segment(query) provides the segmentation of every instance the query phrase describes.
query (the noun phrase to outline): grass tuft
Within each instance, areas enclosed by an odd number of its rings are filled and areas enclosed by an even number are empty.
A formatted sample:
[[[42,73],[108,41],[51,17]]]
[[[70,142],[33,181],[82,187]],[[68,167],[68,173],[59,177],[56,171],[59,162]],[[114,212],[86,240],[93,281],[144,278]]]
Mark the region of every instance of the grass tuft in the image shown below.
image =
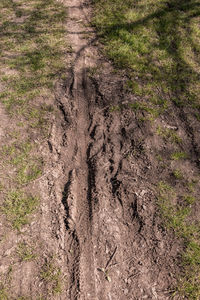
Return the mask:
[[[173,175],[176,179],[180,180],[184,178],[183,174],[182,173],[179,169],[175,169],[174,171],[173,169]]]
[[[188,158],[188,157],[187,153],[183,152],[176,152],[172,153],[171,157],[173,160],[177,160],[184,159]]]
[[[66,31],[64,22],[66,18],[66,8],[60,2],[53,0],[33,0],[29,1],[23,0],[18,1],[8,0],[2,0],[0,3],[0,29],[1,33],[0,46],[1,51],[0,60],[0,100],[4,105],[10,115],[20,130],[15,136],[14,132],[10,135],[9,144],[3,145],[0,150],[1,163],[4,173],[3,178],[1,183],[3,187],[0,192],[7,194],[2,209],[14,228],[20,230],[23,225],[28,223],[30,214],[34,211],[38,204],[38,198],[26,194],[24,190],[24,186],[30,184],[34,180],[41,176],[43,171],[43,162],[38,154],[38,150],[33,141],[34,137],[40,138],[46,136],[47,132],[49,115],[53,110],[49,104],[54,96],[53,90],[57,81],[61,80],[66,69],[66,53],[68,50],[68,46],[66,42]],[[9,191],[11,185],[14,189]]]
[[[4,165],[8,165],[12,166],[15,175],[15,179],[14,180],[20,185],[25,185],[36,179],[40,176],[42,175],[43,166],[43,162],[42,159],[31,153],[35,150],[33,144],[30,143],[30,141],[20,141],[15,140],[14,142],[9,145],[6,145],[2,146],[2,148],[0,152],[1,155],[4,160]],[[15,137],[16,140],[19,137]]]
[[[7,288],[4,287],[3,284],[2,285],[0,281],[0,300],[9,300],[9,297],[7,292]]]
[[[39,199],[30,195],[30,196],[25,194],[21,191],[17,190],[12,191],[8,192],[3,205],[2,210],[11,224],[14,229],[20,230],[22,226],[28,224],[29,222],[29,215],[33,213],[36,209],[39,203]]]
[[[62,292],[62,275],[61,270],[60,268],[56,266],[55,260],[54,260],[52,256],[50,259],[46,261],[46,262],[42,267],[41,274],[40,272],[41,279],[45,282],[47,286],[48,292],[54,294],[58,294]]]
[[[36,258],[36,254],[34,253],[34,249],[28,245],[24,242],[22,242],[18,244],[17,251],[17,255],[18,255],[20,260],[23,261],[28,261],[32,260]]]
[[[162,128],[161,126],[158,126],[156,131],[157,135],[162,136],[165,141],[169,141],[169,142],[178,144],[182,143],[182,139],[178,136],[174,130],[166,128]]]

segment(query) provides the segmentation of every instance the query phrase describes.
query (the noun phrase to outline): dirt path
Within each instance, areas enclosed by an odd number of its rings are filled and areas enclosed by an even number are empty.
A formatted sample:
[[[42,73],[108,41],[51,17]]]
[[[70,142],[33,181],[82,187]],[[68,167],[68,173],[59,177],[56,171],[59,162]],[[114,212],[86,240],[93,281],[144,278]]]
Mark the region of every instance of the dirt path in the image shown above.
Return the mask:
[[[90,7],[87,1],[75,0],[64,2],[68,9],[69,20],[67,24],[68,36],[73,50],[70,69],[65,94],[58,95],[57,100],[63,115],[63,146],[61,150],[61,159],[66,162],[64,172],[68,177],[65,184],[62,202],[67,216],[65,220],[67,239],[66,249],[70,281],[68,293],[69,299],[92,299],[108,300],[137,299],[167,299],[169,284],[173,281],[170,277],[170,255],[165,259],[166,252],[170,253],[172,249],[167,237],[163,236],[162,227],[159,231],[157,216],[154,202],[155,198],[152,192],[145,183],[146,178],[145,169],[148,162],[132,162],[127,158],[131,147],[136,141],[133,136],[138,140],[144,133],[133,118],[133,113],[127,112],[121,115],[109,112],[109,107],[119,102],[126,101],[127,95],[123,95],[123,82],[117,76],[113,79],[112,68],[99,56],[95,43],[96,39],[88,22],[90,14]],[[94,68],[102,67],[104,76],[99,78],[99,82],[90,77],[89,72]]]

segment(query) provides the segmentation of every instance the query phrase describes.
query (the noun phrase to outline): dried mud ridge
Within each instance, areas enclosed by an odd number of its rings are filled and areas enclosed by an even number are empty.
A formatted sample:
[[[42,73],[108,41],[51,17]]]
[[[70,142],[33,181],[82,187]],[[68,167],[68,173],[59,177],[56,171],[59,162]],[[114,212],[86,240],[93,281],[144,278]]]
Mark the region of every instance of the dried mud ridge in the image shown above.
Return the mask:
[[[170,299],[170,288],[174,281],[173,274],[178,250],[172,238],[167,235],[161,224],[155,203],[156,199],[151,187],[153,169],[151,158],[151,151],[147,152],[143,151],[145,146],[144,138],[149,134],[147,128],[141,127],[134,113],[126,108],[122,112],[110,113],[110,106],[131,101],[133,96],[124,93],[123,80],[117,76],[113,77],[111,65],[100,57],[96,43],[96,38],[88,24],[88,16],[90,16],[90,5],[85,1],[75,0],[64,2],[68,9],[69,20],[67,26],[69,39],[73,49],[71,56],[71,65],[66,83],[57,89],[56,95],[57,105],[60,111],[60,120],[56,122],[55,128],[48,142],[50,151],[56,158],[58,165],[62,162],[62,166],[58,171],[63,189],[62,195],[63,215],[65,228],[58,233],[58,239],[64,240],[62,248],[65,257],[63,262],[68,273],[68,284],[65,294],[61,295],[61,299],[109,300],[136,299]],[[102,66],[101,73],[94,77],[90,76],[90,70],[97,65]],[[131,153],[137,152],[137,159]]]

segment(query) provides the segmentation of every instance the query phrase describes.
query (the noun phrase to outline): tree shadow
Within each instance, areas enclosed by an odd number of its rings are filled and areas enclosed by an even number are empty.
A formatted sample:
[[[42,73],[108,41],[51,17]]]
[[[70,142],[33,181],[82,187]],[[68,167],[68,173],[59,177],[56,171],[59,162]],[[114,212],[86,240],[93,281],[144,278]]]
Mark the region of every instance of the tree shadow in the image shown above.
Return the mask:
[[[139,69],[139,76],[141,80],[147,80],[146,74],[150,72],[152,80],[158,84],[164,85],[166,90],[170,93],[170,97],[178,106],[182,105],[183,101],[188,100],[188,102],[195,103],[197,99],[197,91],[193,91],[191,85],[197,84],[200,78],[200,64],[198,60],[198,54],[200,57],[200,49],[194,40],[191,34],[191,27],[194,18],[200,16],[200,3],[193,0],[173,0],[162,3],[162,7],[153,12],[148,14],[141,18],[139,18],[132,22],[127,22],[123,14],[117,14],[116,20],[112,23],[102,27],[102,36],[106,35],[109,40],[119,41],[119,49],[122,44],[129,47],[131,56],[131,46],[134,52],[135,44],[137,40],[133,42],[130,35],[137,35],[139,31],[143,29],[150,30],[157,36],[156,41],[152,38],[148,45],[149,49],[143,53],[140,51],[141,58],[134,58],[139,64],[144,64],[142,71]],[[163,51],[167,62],[167,58],[171,63],[170,65],[162,64],[162,58],[158,57],[156,62],[155,55],[156,51]],[[129,64],[129,59],[127,56],[121,64],[131,69],[131,72],[135,72],[134,67]],[[191,62],[187,56],[194,52],[197,58]],[[139,7],[142,15],[142,6],[139,2],[134,6]],[[183,53],[189,49],[191,53]],[[162,89],[163,94],[167,94]],[[135,10],[132,5],[133,12]]]
[[[70,50],[65,41],[65,36],[66,30],[63,24],[66,18],[66,9],[60,5],[55,5],[52,0],[40,1],[31,1],[26,4],[26,1],[16,2],[12,0],[1,2],[0,7],[2,11],[0,26],[0,63],[2,74],[1,83],[5,92],[0,98],[5,98],[5,103],[12,103],[12,107],[24,103],[23,98],[26,102],[35,93],[40,89],[48,89],[53,87],[54,81],[61,77],[66,69],[65,62],[66,53]]]

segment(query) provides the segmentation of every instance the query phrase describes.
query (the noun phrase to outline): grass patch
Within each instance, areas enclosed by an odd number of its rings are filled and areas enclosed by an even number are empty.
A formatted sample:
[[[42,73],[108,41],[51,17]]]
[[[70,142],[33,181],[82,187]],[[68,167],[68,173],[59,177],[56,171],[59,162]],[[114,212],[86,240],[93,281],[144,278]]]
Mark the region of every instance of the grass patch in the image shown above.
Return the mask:
[[[16,191],[12,191],[8,192],[5,198],[2,209],[3,213],[4,213],[14,229],[20,230],[22,226],[28,224],[30,219],[29,218],[30,214],[32,214],[36,209],[39,203],[39,202],[38,198],[32,196],[27,195],[19,190],[14,190]]]
[[[184,177],[182,173],[179,169],[177,169],[173,170],[173,173],[172,173],[175,178],[179,180],[183,179]]]
[[[28,121],[38,126],[42,124],[41,108],[37,108],[35,101],[37,98],[46,97],[50,95],[55,83],[62,75],[65,69],[65,55],[68,48],[66,44],[64,23],[66,16],[66,10],[63,5],[54,0],[32,0],[28,2],[24,0],[18,1],[1,1],[0,5],[1,17],[0,25],[1,33],[1,37],[0,46],[1,50],[0,65],[1,69],[0,73],[1,77],[0,81],[3,88],[0,97],[3,102],[10,113],[24,116]]]
[[[155,109],[157,108],[151,106],[151,104],[148,104],[140,102],[136,102],[132,103],[129,103],[129,107],[136,112],[146,112],[149,117],[149,120],[153,120],[157,117],[158,117],[161,111],[159,109]]]
[[[33,153],[35,149],[35,146],[29,141],[22,141],[19,143],[20,142],[16,140],[9,145],[4,145],[1,150],[0,152],[2,159],[3,157],[5,167],[9,165],[13,167],[14,173],[14,181],[20,185],[25,185],[36,179],[40,176],[42,175],[43,166],[43,162],[41,158],[36,156]]]
[[[7,291],[8,291],[7,288],[5,288],[0,282],[0,300],[9,300],[9,297]]]
[[[184,248],[182,255],[182,273],[181,278],[178,279],[178,285],[176,289],[176,293],[188,299],[192,299],[197,300],[200,296],[200,223],[196,221],[191,222],[189,218],[191,214],[191,204],[195,203],[196,198],[190,194],[183,196],[184,203],[180,204],[176,201],[177,195],[175,189],[171,187],[171,186],[164,182],[160,182],[158,186],[159,200],[158,202],[160,207],[164,222],[168,228],[173,230],[176,235],[183,240]]]
[[[163,157],[159,154],[158,154],[155,156],[156,158],[159,162],[163,162]]]
[[[190,195],[184,195],[184,202],[185,200],[187,204],[190,205],[194,204],[196,201],[197,200],[194,196]]]
[[[36,253],[35,255],[33,247],[31,247],[24,242],[22,242],[18,244],[17,249],[17,254],[21,262],[22,261],[28,261],[32,260],[36,258]]]
[[[171,154],[171,159],[176,160],[184,159],[188,158],[188,157],[187,153],[183,152],[175,152]]]
[[[200,40],[200,31],[199,26],[200,14],[198,1],[192,0],[185,0],[181,1],[175,0],[170,1],[152,0],[127,0],[123,1],[117,0],[93,0],[95,11],[93,21],[105,46],[105,50],[107,54],[113,61],[117,68],[125,68],[129,78],[127,85],[136,95],[146,99],[147,106],[151,102],[159,110],[166,102],[171,101],[178,106],[189,105],[196,107],[196,112],[199,112],[197,107],[200,102],[199,90],[200,52],[199,42]]]
[[[157,135],[162,136],[164,140],[172,143],[179,144],[182,142],[182,139],[177,135],[175,131],[171,129],[165,128],[158,126],[156,131]]]
[[[66,69],[66,53],[69,48],[66,42],[66,31],[65,27],[66,13],[66,7],[55,0],[2,0],[0,3],[0,29],[1,33],[0,46],[1,51],[0,56],[0,100],[4,105],[10,115],[15,121],[15,127],[19,128],[11,132],[7,143],[1,147],[0,154],[2,161],[1,165],[3,172],[1,183],[3,188],[0,191],[2,195],[6,195],[2,210],[5,214],[11,223],[13,228],[20,230],[22,226],[29,221],[29,216],[35,209],[38,204],[38,198],[25,193],[24,188],[33,181],[41,176],[43,171],[43,160],[38,154],[38,149],[32,140],[46,137],[49,115],[54,111],[50,103],[54,96],[53,90],[58,80],[64,80],[63,75]],[[13,190],[9,191],[11,185]]]
[[[133,103],[128,103],[128,107],[137,113],[146,113],[146,118],[143,119],[152,121],[158,117],[166,108],[168,106],[164,106],[161,108],[157,108],[151,103],[146,103],[137,101]],[[120,111],[125,107],[127,107],[127,105],[115,105],[110,107],[110,112],[113,112]]]
[[[60,268],[56,266],[55,260],[52,256],[51,258],[46,261],[46,262],[42,267],[42,269],[40,275],[41,279],[45,282],[47,287],[48,293],[53,294],[58,294],[62,292],[62,273]]]
[[[118,112],[116,111],[120,112],[122,108],[122,107],[118,105],[114,105],[112,106],[111,106],[109,110],[111,111],[109,112]]]

